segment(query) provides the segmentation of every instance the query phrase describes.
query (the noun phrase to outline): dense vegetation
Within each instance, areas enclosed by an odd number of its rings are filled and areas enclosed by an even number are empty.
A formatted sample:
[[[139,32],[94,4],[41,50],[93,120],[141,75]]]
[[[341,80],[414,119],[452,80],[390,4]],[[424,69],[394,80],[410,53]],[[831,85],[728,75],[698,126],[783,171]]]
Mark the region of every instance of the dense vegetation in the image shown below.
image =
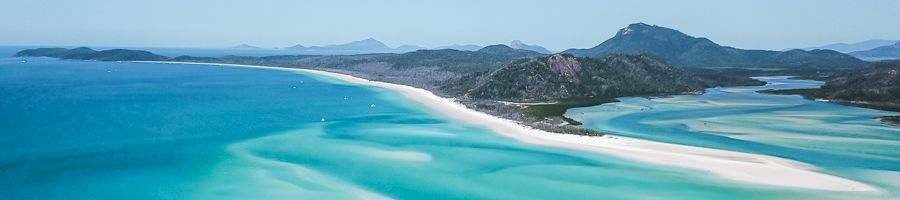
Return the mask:
[[[822,90],[828,93],[828,99],[856,102],[862,102],[877,106],[890,108],[891,110],[900,111],[900,60],[877,62],[866,68],[852,71],[837,77],[829,81],[823,86]]]
[[[476,99],[491,99],[515,102],[553,102],[537,104],[518,104],[526,120],[538,120],[563,121],[568,124],[577,125],[581,123],[563,116],[569,108],[591,106],[616,101],[615,98],[626,96],[654,96],[676,94],[696,94],[702,92],[705,87],[745,84],[752,85],[765,84],[746,77],[735,78],[709,79],[689,73],[652,56],[644,55],[611,55],[599,59],[573,56],[566,54],[556,54],[548,56],[526,58],[513,61],[496,70],[477,78],[465,77],[460,79],[461,84],[453,84],[455,90],[464,90],[470,87],[463,96]],[[712,74],[724,74],[717,70],[710,70],[705,76],[716,77]]]
[[[896,126],[900,126],[900,116],[885,116],[881,117],[878,117],[879,121],[880,121],[883,123]]]
[[[799,68],[816,69],[856,68],[865,66],[867,63],[856,58],[842,53],[830,50],[814,50],[810,51],[798,50],[792,50],[783,52],[763,50],[747,50],[719,45],[706,38],[698,38],[690,36],[673,29],[640,23],[636,23],[622,29],[613,37],[590,49],[571,49],[563,52],[576,55],[600,58],[612,54],[623,54],[644,53],[657,56],[677,66],[686,67],[698,67],[715,68],[728,67],[751,68],[783,68],[794,69]]]
[[[819,88],[810,88],[808,89],[795,89],[775,90],[771,89],[758,91],[760,93],[770,94],[785,95],[799,95],[809,99],[824,99],[828,98],[828,93],[823,90]]]
[[[543,54],[526,50],[513,49],[505,45],[491,45],[483,48],[477,51],[464,51],[448,49],[434,50],[421,50],[397,55],[385,61],[391,63],[394,68],[401,69],[406,69],[420,67],[435,67],[441,70],[464,73],[488,71],[494,69],[503,64],[518,58],[540,56]]]
[[[146,51],[137,50],[117,49],[98,51],[85,47],[80,47],[72,49],[58,48],[43,48],[24,50],[19,52],[14,56],[22,57],[26,56],[35,57],[54,57],[63,59],[86,60],[111,61],[155,61],[168,60],[168,57],[162,56]]]
[[[651,95],[674,94],[690,92],[700,92],[704,87],[701,81],[678,68],[671,66],[660,60],[645,55],[614,55],[599,59],[587,58],[556,54],[549,56],[516,60],[493,72],[485,80],[470,91],[465,95],[475,98],[497,99],[515,101],[542,101],[566,99],[578,99],[600,97],[612,97],[642,95]]]
[[[591,98],[565,99],[555,101],[550,104],[546,104],[530,105],[522,108],[523,114],[527,117],[534,119],[546,119],[556,117],[561,117],[561,120],[573,125],[581,125],[582,123],[564,116],[568,109],[573,108],[594,106],[606,103],[617,102],[616,97],[595,97]]]
[[[757,76],[770,75],[764,71],[752,70],[737,68],[710,69],[704,68],[684,68],[685,71],[699,78],[706,87],[720,87],[743,86],[755,86],[764,85],[767,83],[750,77]],[[781,70],[774,75],[783,75],[788,72]]]
[[[809,98],[827,99],[834,102],[850,104],[865,107],[896,111],[900,111],[900,60],[884,61],[875,63],[865,68],[849,71],[839,74],[828,80],[822,88],[818,89],[785,90],[773,91],[764,91],[764,92],[776,94],[793,94],[802,95]]]

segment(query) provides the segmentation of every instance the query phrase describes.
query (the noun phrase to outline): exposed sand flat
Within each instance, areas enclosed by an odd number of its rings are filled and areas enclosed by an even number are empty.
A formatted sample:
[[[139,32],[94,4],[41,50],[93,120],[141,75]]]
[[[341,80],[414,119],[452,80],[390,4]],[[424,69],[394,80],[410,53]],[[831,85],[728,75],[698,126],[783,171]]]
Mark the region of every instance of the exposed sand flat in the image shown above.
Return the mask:
[[[536,102],[526,103],[516,102],[498,101],[501,103],[507,105],[523,106],[540,105],[547,105],[556,104],[556,102]]]
[[[856,181],[813,171],[809,165],[790,160],[770,156],[672,144],[615,136],[591,137],[550,133],[526,127],[515,122],[469,109],[449,99],[439,97],[426,90],[403,85],[368,80],[343,74],[316,70],[276,67],[229,64],[217,64],[174,62],[153,62],[160,63],[195,64],[229,66],[295,71],[326,76],[352,83],[378,87],[392,90],[424,105],[428,108],[449,118],[485,127],[496,133],[528,143],[542,145],[596,152],[644,162],[680,167],[704,171],[729,179],[767,185],[838,191],[858,191],[879,192],[876,188]]]

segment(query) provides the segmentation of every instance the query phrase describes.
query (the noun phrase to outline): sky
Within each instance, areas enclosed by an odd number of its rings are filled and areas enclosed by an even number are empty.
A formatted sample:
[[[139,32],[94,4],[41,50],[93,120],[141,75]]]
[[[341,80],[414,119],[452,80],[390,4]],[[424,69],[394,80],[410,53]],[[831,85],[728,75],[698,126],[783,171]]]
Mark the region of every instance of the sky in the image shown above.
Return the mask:
[[[776,50],[815,46],[840,42],[856,42],[871,39],[900,39],[900,1],[892,0],[855,1],[851,0],[765,0],[727,1],[723,0],[643,1],[560,0],[556,1],[506,0],[379,0],[332,0],[328,1],[276,0],[237,1],[221,0],[86,0],[70,1],[48,0],[4,0],[0,6],[0,45],[155,47],[187,47],[208,48],[229,47],[244,43],[262,47],[284,47],[300,44],[307,46],[344,43],[373,37],[393,47],[409,44],[431,47],[453,44],[498,44],[518,40],[559,51],[571,48],[590,48],[611,37],[620,29],[632,23],[642,22],[676,29],[693,36],[708,38],[720,44],[739,48]]]

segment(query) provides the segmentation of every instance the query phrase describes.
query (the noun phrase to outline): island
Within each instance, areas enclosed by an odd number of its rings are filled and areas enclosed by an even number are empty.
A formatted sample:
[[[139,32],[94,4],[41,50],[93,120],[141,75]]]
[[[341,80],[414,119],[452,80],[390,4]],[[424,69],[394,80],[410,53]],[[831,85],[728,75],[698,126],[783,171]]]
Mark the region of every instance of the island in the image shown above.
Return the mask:
[[[568,108],[594,105],[615,101],[618,97],[633,96],[656,96],[701,94],[709,87],[765,84],[749,76],[772,74],[812,76],[825,72],[836,74],[856,65],[819,66],[801,62],[779,68],[756,69],[752,67],[711,68],[707,67],[690,67],[673,63],[654,53],[612,53],[600,56],[580,56],[567,53],[547,54],[501,45],[492,45],[473,51],[445,49],[433,50],[421,50],[405,53],[379,53],[352,55],[299,55],[203,57],[189,56],[167,57],[145,51],[120,49],[99,51],[84,47],[71,49],[49,48],[22,50],[17,56],[41,56],[72,60],[130,61],[162,63],[215,65],[283,70],[323,75],[351,83],[386,88],[415,101],[432,110],[458,120],[487,128],[496,133],[528,143],[609,154],[646,162],[701,170],[731,179],[771,185],[846,191],[875,191],[875,188],[852,180],[811,171],[805,167],[778,157],[656,142],[626,137],[606,135],[595,130],[582,128],[577,121],[562,116]],[[797,58],[819,59],[815,53]],[[784,181],[784,177],[792,177],[790,181]],[[549,132],[562,134],[544,134]]]
[[[15,56],[41,56],[80,60],[125,61],[157,61],[253,65],[313,69],[346,74],[370,80],[406,85],[427,90],[439,96],[451,99],[472,109],[517,122],[527,126],[551,132],[592,136],[601,136],[600,132],[579,127],[581,123],[563,116],[567,109],[613,102],[619,97],[632,96],[662,96],[684,94],[702,94],[705,88],[723,86],[762,85],[766,83],[749,78],[756,75],[793,75],[810,76],[857,68],[868,63],[848,55],[833,51],[819,50],[808,51],[794,50],[782,52],[738,49],[718,45],[704,38],[696,38],[668,28],[637,23],[622,29],[612,38],[591,49],[585,50],[572,49],[560,54],[546,54],[505,45],[490,45],[474,51],[448,49],[420,50],[404,53],[379,53],[352,55],[287,55],[255,57],[250,56],[197,57],[191,56],[165,57],[145,51],[117,49],[97,51],[84,47],[71,49],[47,48],[23,50]],[[709,59],[690,59],[701,63],[686,63],[673,57],[704,57]],[[381,44],[373,39],[367,39],[356,43]],[[688,54],[670,55],[665,53],[680,51]],[[709,67],[705,65],[732,66],[727,68]]]
[[[859,69],[847,71],[830,77],[822,78],[826,83],[822,88],[804,89],[778,90],[771,90],[759,91],[763,93],[789,95],[800,95],[810,99],[819,99],[835,103],[891,111],[900,111],[900,91],[900,60],[888,60],[874,63],[867,67]],[[899,116],[885,116],[876,118],[876,119],[886,124],[898,125]]]

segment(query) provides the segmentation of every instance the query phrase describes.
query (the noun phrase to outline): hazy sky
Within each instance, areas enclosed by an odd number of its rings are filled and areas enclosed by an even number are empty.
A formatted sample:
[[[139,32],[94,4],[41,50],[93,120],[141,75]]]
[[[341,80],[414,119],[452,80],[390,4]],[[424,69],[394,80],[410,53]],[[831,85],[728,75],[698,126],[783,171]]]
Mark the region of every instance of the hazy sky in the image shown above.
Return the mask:
[[[709,38],[721,44],[743,48],[776,49],[813,46],[837,42],[854,42],[870,39],[900,39],[900,1],[892,0],[845,1],[827,0],[767,0],[725,1],[721,0],[687,1],[607,1],[445,0],[441,1],[409,0],[352,1],[346,0],[315,1],[283,0],[232,1],[224,0],[5,0],[0,7],[0,45],[51,45],[193,47],[226,47],[244,43],[265,47],[284,47],[296,44],[311,45],[333,44],[373,37],[393,47],[404,44],[413,44],[431,47],[456,43],[490,44],[505,43],[515,39],[556,50],[591,47],[614,35],[617,30],[631,23],[641,22],[674,28],[690,35]]]

